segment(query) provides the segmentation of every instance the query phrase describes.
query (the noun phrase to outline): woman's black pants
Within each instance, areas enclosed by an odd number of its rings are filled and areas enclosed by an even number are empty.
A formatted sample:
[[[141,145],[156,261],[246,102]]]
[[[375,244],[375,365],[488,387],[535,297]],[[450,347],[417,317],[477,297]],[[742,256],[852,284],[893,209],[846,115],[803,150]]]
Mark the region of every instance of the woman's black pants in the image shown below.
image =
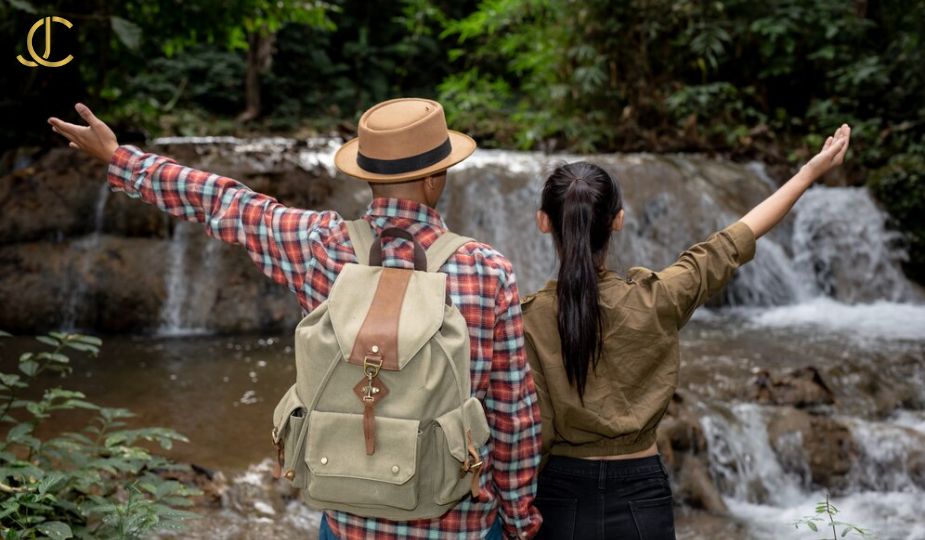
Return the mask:
[[[537,497],[535,503],[543,516],[543,525],[536,539],[571,540],[675,540],[672,496],[666,469],[660,457],[656,456],[625,460],[589,460],[557,456],[551,456],[539,476]]]

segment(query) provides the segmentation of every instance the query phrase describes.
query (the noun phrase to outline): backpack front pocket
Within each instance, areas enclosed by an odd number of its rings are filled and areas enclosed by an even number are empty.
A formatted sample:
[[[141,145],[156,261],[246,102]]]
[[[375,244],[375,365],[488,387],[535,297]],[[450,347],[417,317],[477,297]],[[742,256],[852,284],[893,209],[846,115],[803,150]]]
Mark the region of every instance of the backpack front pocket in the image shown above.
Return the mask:
[[[375,453],[367,455],[365,446],[362,414],[315,411],[310,412],[305,460],[311,472],[311,479],[308,484],[308,493],[311,498],[321,502],[342,503],[354,505],[384,505],[405,510],[414,509],[417,505],[416,465],[419,445],[419,421],[376,416]]]
[[[472,442],[482,459],[482,448],[486,443],[490,434],[483,408],[477,398],[469,397],[460,408],[455,408],[437,418],[434,425],[435,435],[435,454],[432,458],[436,468],[435,480],[438,482],[434,490],[434,499],[437,504],[446,504],[460,500],[470,490],[472,479],[471,474],[462,469],[468,453],[467,428],[471,431]],[[468,456],[470,462],[475,458]]]

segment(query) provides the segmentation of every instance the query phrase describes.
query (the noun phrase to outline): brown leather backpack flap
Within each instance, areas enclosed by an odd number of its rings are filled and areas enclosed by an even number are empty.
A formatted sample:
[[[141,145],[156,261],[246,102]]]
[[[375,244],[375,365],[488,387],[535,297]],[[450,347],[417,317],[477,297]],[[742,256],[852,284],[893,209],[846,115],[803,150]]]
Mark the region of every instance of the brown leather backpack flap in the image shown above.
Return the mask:
[[[394,371],[399,369],[398,350],[398,330],[401,308],[412,272],[411,270],[392,268],[383,268],[372,302],[357,336],[348,361],[362,367],[367,356],[381,358],[381,369]]]

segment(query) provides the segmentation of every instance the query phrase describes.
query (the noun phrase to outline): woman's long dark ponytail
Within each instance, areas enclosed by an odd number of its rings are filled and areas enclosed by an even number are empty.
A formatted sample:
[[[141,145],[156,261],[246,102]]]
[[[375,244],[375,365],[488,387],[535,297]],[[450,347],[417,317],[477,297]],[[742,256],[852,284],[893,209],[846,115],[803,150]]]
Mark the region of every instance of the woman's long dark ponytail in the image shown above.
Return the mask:
[[[618,184],[605,170],[585,161],[558,166],[546,181],[542,194],[541,208],[550,218],[553,236],[560,259],[557,288],[558,315],[557,320],[562,356],[569,382],[575,385],[582,402],[589,368],[597,365],[602,349],[603,324],[598,301],[598,268],[602,267],[611,235],[613,219],[622,208],[622,198]]]

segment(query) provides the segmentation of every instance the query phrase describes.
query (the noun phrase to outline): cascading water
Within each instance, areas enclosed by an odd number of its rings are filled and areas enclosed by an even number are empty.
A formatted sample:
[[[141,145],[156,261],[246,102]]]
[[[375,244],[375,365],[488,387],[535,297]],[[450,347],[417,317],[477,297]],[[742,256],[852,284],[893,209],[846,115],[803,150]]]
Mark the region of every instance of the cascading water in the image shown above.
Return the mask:
[[[818,294],[851,303],[879,300],[911,301],[916,295],[898,265],[905,257],[905,253],[900,247],[901,235],[886,228],[886,215],[878,209],[867,191],[859,188],[815,188],[806,193],[794,208],[795,220],[792,244],[795,255],[794,264],[801,275]]]
[[[217,291],[215,277],[220,270],[221,241],[205,237],[202,226],[194,223],[181,222],[176,224],[168,253],[168,269],[166,277],[166,289],[167,295],[160,314],[161,323],[158,329],[159,335],[176,336],[208,333],[208,321]]]
[[[70,293],[65,303],[62,327],[66,330],[75,330],[80,312],[86,299],[88,282],[87,275],[92,269],[95,256],[99,249],[105,214],[105,210],[110,192],[108,182],[104,182],[99,189],[94,208],[94,227],[92,233],[73,243],[72,247],[78,251],[79,255],[77,262],[77,272],[72,272],[73,280],[69,288]]]

